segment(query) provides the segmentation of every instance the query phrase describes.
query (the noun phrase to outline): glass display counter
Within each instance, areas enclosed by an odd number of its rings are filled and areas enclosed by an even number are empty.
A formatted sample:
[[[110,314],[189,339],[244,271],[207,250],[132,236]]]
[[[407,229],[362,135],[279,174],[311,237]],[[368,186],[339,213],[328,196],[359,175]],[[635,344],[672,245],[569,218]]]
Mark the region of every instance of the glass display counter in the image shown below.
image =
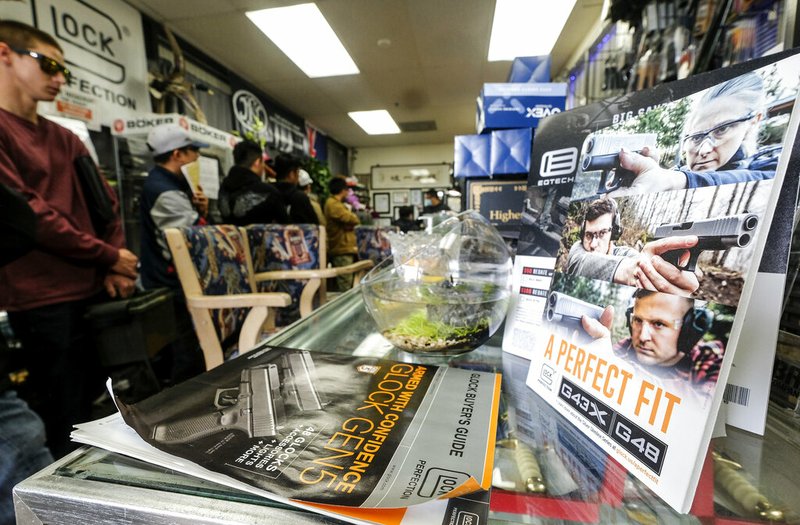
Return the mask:
[[[396,360],[503,372],[503,394],[489,523],[636,523],[645,524],[668,523],[800,523],[800,419],[795,411],[771,404],[765,436],[756,436],[728,427],[727,437],[713,439],[691,514],[679,516],[539,399],[525,385],[528,361],[502,352],[502,330],[477,350],[452,357],[423,357],[398,350],[379,335],[358,290],[352,290],[269,339],[270,344],[318,352],[381,357]],[[89,447],[78,450],[16,486],[15,493],[17,524],[132,523],[233,523],[339,523],[331,519],[98,449]]]

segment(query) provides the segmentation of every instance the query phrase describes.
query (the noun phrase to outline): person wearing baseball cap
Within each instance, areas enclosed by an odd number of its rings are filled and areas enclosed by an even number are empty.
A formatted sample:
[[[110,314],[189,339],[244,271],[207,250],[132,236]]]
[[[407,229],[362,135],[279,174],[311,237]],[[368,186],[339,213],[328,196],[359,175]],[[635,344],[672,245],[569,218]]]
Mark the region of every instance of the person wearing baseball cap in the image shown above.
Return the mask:
[[[178,150],[187,149],[187,148],[197,150],[204,148],[209,147],[209,144],[194,140],[186,129],[176,124],[166,124],[155,127],[148,135],[147,144],[155,157]]]
[[[199,186],[193,191],[181,168],[198,160],[200,149],[209,145],[193,139],[187,130],[175,124],[164,124],[154,128],[147,137],[147,145],[152,152],[155,165],[150,171],[144,183],[140,198],[141,226],[141,286],[147,290],[160,287],[166,287],[177,290],[181,288],[164,235],[165,228],[205,224],[208,211],[208,199]],[[203,361],[187,310],[176,304],[176,329],[179,333],[179,340],[171,345],[172,361],[171,379],[176,382],[203,371]],[[184,294],[180,293],[175,296],[181,299]]]
[[[298,186],[299,189],[306,193],[315,212],[321,226],[326,226],[326,219],[320,203],[317,196],[312,191],[313,180],[307,171],[303,169],[299,169]]]

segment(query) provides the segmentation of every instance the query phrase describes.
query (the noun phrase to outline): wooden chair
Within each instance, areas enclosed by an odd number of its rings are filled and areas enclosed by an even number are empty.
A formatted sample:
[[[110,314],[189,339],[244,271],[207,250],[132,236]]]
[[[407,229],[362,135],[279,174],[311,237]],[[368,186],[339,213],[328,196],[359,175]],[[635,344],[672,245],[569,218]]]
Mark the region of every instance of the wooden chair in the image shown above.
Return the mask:
[[[394,226],[358,225],[355,228],[359,260],[370,260],[376,265],[386,258],[392,255],[391,248],[391,243],[384,233],[388,232],[399,233],[401,228]]]
[[[165,234],[204,356],[207,370],[216,367],[224,361],[223,347],[228,346],[238,333],[238,348],[241,353],[247,352],[256,344],[265,324],[269,326],[274,323],[274,308],[291,305],[291,297],[285,293],[257,293],[252,264],[245,240],[237,227],[228,225],[215,225],[166,229]]]
[[[309,315],[315,307],[323,304],[328,300],[324,280],[341,275],[354,274],[354,287],[363,274],[373,266],[372,261],[360,261],[344,267],[332,268],[327,267],[325,227],[307,224],[280,225],[276,224],[255,224],[241,228],[254,266],[255,278],[260,291],[280,291],[288,293],[293,299],[293,308],[278,311],[278,326],[284,325]]]

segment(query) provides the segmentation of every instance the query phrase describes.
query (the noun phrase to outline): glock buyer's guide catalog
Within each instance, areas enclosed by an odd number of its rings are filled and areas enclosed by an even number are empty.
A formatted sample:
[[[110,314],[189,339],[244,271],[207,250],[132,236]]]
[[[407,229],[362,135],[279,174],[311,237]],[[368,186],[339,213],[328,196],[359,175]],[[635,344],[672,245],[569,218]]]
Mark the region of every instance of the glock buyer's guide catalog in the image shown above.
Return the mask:
[[[500,374],[263,346],[137,404],[126,405],[118,401],[121,418],[138,434],[138,440],[120,429],[119,417],[78,426],[73,439],[173,468],[180,471],[356,523],[447,523],[461,512],[483,518],[488,512],[488,492],[492,471],[500,389]]]

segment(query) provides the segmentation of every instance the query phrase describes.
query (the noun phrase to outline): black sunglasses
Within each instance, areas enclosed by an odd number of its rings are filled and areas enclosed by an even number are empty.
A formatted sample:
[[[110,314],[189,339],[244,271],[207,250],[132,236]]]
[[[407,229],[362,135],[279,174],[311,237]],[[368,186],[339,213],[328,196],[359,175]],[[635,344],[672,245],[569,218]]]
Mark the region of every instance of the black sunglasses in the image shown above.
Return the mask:
[[[49,76],[53,76],[59,73],[63,74],[68,83],[71,78],[71,73],[68,68],[55,60],[47,56],[37,52],[26,49],[11,47],[14,52],[21,55],[27,55],[37,60],[41,70]]]

